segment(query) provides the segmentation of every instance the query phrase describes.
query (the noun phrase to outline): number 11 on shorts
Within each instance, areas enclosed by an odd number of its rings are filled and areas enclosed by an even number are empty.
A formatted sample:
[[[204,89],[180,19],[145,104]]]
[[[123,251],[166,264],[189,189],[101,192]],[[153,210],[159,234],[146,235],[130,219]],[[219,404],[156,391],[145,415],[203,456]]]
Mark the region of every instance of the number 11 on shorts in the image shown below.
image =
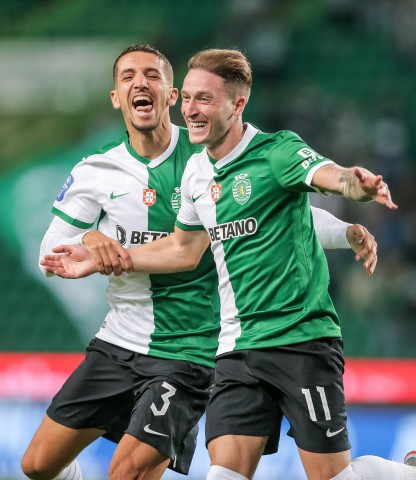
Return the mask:
[[[316,414],[310,390],[309,388],[305,389],[301,389],[303,395],[305,396],[311,420],[316,422],[317,420]],[[324,387],[316,386],[316,390],[317,390],[319,394],[321,399],[322,405],[325,415],[325,420],[331,420],[331,416],[326,396]]]

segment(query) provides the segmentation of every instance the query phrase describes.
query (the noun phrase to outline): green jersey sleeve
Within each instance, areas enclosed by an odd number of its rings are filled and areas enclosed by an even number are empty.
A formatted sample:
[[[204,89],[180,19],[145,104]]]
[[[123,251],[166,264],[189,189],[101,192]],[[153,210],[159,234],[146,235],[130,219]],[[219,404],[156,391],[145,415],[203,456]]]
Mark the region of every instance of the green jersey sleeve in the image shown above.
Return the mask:
[[[296,133],[289,131],[282,131],[277,134],[276,143],[275,147],[269,151],[269,161],[273,172],[277,180],[282,187],[291,191],[316,191],[324,193],[311,185],[312,179],[315,172],[324,165],[334,162],[318,153],[307,145]]]

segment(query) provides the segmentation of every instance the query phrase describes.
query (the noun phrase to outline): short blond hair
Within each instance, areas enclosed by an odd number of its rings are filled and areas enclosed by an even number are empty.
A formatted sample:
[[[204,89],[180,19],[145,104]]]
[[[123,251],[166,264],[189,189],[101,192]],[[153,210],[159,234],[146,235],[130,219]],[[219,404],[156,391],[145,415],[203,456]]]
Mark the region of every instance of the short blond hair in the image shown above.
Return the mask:
[[[207,49],[199,52],[192,56],[188,62],[188,69],[203,69],[215,74],[224,79],[226,86],[229,89],[231,96],[242,95],[248,98],[250,94],[252,83],[252,69],[250,63],[244,54],[240,51],[236,49]]]

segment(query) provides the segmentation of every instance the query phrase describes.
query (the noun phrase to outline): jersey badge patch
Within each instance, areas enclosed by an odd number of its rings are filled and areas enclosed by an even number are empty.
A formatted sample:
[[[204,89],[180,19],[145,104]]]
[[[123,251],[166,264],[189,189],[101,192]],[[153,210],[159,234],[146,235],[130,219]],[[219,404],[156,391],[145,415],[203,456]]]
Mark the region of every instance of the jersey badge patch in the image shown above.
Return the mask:
[[[234,200],[241,205],[247,203],[250,198],[252,189],[251,181],[247,178],[248,174],[244,173],[236,176],[234,181],[232,185],[232,191]]]
[[[67,178],[61,190],[56,199],[58,202],[62,201],[64,197],[66,192],[74,182],[74,179],[71,173]]]
[[[175,190],[172,195],[171,200],[171,204],[172,208],[177,215],[181,206],[181,191],[180,187],[175,187]]]
[[[324,157],[320,155],[312,149],[306,147],[297,151],[297,154],[301,156],[301,157],[305,159],[301,164],[304,169],[307,169],[311,163],[315,162],[318,159],[323,159]]]
[[[149,207],[156,203],[156,190],[154,189],[143,189],[143,203],[147,206]]]
[[[216,202],[218,201],[222,194],[222,185],[220,184],[214,184],[212,185],[211,186],[211,196],[213,201]]]

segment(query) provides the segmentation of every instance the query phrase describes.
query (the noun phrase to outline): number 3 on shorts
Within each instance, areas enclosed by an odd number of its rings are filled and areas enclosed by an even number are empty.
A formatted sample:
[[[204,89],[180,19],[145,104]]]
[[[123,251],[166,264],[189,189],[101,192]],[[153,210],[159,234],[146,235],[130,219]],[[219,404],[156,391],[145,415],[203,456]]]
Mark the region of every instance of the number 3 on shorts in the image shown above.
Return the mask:
[[[162,383],[162,387],[163,387],[168,390],[167,392],[161,395],[163,402],[162,408],[159,410],[153,402],[151,405],[151,409],[154,415],[157,416],[164,416],[169,407],[170,403],[169,398],[174,395],[175,395],[176,391],[176,388],[175,388],[171,385],[165,381]]]
[[[307,389],[301,389],[303,395],[305,396],[311,420],[316,422],[317,420],[315,409],[313,403],[312,397],[309,388]],[[325,420],[331,420],[331,416],[326,396],[324,387],[316,386],[316,389],[320,395],[325,416]]]

